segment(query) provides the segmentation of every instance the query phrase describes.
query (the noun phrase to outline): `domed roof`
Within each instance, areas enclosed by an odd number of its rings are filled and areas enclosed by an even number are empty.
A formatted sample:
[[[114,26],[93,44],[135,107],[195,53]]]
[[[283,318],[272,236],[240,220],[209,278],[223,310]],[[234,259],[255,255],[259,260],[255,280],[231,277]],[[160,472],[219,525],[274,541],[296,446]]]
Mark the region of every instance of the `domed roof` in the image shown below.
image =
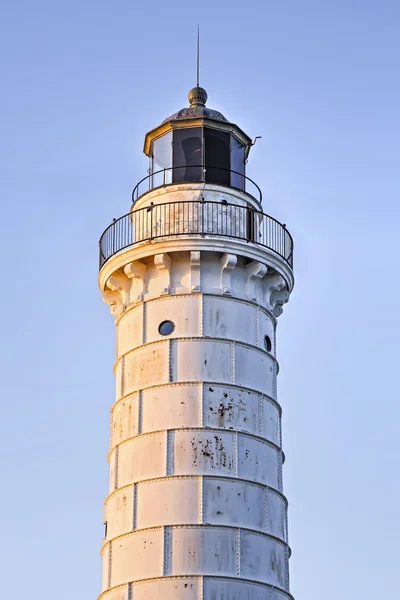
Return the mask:
[[[183,108],[164,120],[163,123],[166,123],[172,121],[176,121],[190,119],[200,119],[205,118],[222,122],[229,122],[221,113],[215,110],[208,108],[204,106],[197,106],[191,107]]]
[[[192,120],[197,122],[194,127],[201,126],[204,121],[207,127],[233,132],[243,145],[250,147],[251,142],[251,138],[236,125],[227,119],[218,111],[206,107],[207,95],[206,91],[198,85],[190,90],[188,97],[190,105],[189,107],[183,108],[167,118],[157,127],[146,134],[144,144],[144,153],[149,157],[151,153],[151,145],[153,140],[169,131],[192,126],[186,122]]]
[[[207,108],[205,105],[207,100],[207,94],[204,89],[198,86],[191,89],[188,95],[190,106],[182,109],[178,111],[163,121],[163,124],[171,121],[175,121],[191,119],[202,119],[204,118],[227,123],[229,122],[221,113],[215,110]]]

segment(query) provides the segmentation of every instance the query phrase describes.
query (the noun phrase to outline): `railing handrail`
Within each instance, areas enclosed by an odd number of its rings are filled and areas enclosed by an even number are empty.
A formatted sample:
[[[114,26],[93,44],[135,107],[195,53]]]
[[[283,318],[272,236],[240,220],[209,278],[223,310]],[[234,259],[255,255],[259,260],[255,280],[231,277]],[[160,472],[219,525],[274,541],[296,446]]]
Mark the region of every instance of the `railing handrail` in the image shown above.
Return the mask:
[[[119,223],[125,219],[128,219],[128,230],[131,226],[133,232],[133,226],[132,219],[133,215],[139,215],[144,212],[152,212],[159,207],[163,207],[165,218],[165,208],[174,205],[182,205],[184,211],[186,206],[195,205],[203,206],[214,205],[221,208],[231,207],[231,216],[241,214],[236,211],[243,211],[248,215],[253,215],[253,219],[259,215],[261,224],[265,218],[265,224],[273,223],[277,226],[279,234],[271,232],[264,228],[264,234],[267,239],[262,242],[252,239],[247,239],[247,241],[268,248],[280,256],[292,267],[293,263],[293,239],[285,224],[280,223],[277,219],[250,206],[245,206],[227,202],[200,200],[181,200],[164,203],[153,204],[133,210],[114,220],[104,231],[99,240],[100,254],[100,268],[104,265],[107,260],[125,248],[135,245],[137,243],[146,241],[153,239],[153,235],[130,241],[128,243],[118,244],[114,249],[114,242],[113,240],[111,252],[106,255],[103,251],[103,242],[106,237],[108,232],[113,229],[118,234]],[[204,222],[203,218],[201,231],[192,231],[177,233],[163,233],[155,237],[172,237],[179,235],[197,236],[216,235],[238,239],[246,239],[241,235],[235,235],[224,230],[222,222],[220,231],[217,223],[217,231],[205,231]],[[289,252],[284,254],[272,244],[268,244],[267,241],[274,242],[276,247],[283,243],[284,249],[286,249],[286,240],[289,244]],[[239,232],[244,225],[239,223]],[[254,227],[255,221],[251,220],[252,227]],[[153,219],[151,216],[151,227],[153,224]],[[272,240],[267,240],[269,235]],[[167,221],[169,227],[171,222]],[[211,222],[207,222],[209,227]],[[141,224],[144,225],[143,219]],[[260,228],[256,230],[260,232]]]
[[[183,165],[170,167],[149,173],[146,177],[142,178],[135,186],[132,192],[132,203],[135,203],[139,198],[153,190],[163,187],[174,185],[204,183],[208,183],[211,185],[220,185],[240,191],[252,197],[261,204],[262,200],[262,192],[260,188],[252,179],[237,171],[220,167],[208,165]],[[207,182],[204,177],[207,169],[212,169],[232,173],[241,177],[246,181],[250,182],[257,189],[259,196],[258,200],[255,196],[245,189],[238,188],[230,184],[228,185],[210,182]],[[202,169],[202,173],[203,179],[196,181],[179,181],[168,183],[165,182],[165,173],[168,172],[184,168]],[[151,178],[162,173],[164,173],[163,183],[160,185],[152,186],[143,193],[139,194],[139,186],[147,180],[151,183]],[[135,191],[137,193],[135,199]]]

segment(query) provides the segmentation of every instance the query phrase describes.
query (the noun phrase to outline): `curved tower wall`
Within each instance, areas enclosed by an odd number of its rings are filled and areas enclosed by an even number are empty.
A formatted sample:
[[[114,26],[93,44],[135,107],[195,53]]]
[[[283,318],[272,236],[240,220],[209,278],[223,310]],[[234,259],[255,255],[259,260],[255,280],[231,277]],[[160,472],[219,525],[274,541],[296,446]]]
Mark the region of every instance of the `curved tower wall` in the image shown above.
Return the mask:
[[[285,261],[269,250],[225,237],[175,236],[139,244],[112,257],[102,268],[98,282],[116,320],[116,401],[111,411],[110,468],[110,488],[105,503],[106,534],[103,547],[103,600],[286,600],[289,596],[287,506],[282,487],[281,409],[277,401],[276,319],[293,286],[292,272]],[[133,212],[146,204],[174,201],[191,192],[186,184],[148,193],[133,208]],[[207,200],[222,201],[212,186],[203,185],[201,192]],[[175,330],[165,337],[158,332],[161,322],[172,321]],[[229,188],[229,202],[243,203],[243,194]]]

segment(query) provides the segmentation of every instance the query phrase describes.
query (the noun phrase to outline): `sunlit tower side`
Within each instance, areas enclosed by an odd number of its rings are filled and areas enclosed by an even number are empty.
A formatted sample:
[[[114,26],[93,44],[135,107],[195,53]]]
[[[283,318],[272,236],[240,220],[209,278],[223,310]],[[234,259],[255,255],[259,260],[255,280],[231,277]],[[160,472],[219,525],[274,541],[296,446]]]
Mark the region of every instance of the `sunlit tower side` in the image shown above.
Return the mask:
[[[288,600],[289,592],[287,509],[282,482],[281,408],[277,401],[276,321],[293,288],[293,241],[286,227],[263,212],[261,189],[244,172],[252,140],[219,112],[206,107],[207,93],[198,86],[189,93],[190,106],[177,112],[145,136],[144,153],[150,157],[150,174],[134,188],[131,212],[112,223],[101,236],[99,286],[116,322],[116,400],[111,410],[110,471],[110,492],[105,501],[106,530],[103,547],[103,600]]]

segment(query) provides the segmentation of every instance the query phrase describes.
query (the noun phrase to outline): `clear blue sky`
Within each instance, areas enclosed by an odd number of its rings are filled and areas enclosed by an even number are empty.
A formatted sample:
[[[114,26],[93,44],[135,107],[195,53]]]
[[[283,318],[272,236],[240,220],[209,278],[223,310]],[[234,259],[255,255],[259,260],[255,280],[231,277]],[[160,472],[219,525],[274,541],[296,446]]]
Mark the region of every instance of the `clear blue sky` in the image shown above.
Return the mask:
[[[220,110],[252,136],[263,136],[252,152],[248,173],[264,189],[264,210],[287,224],[295,239],[296,288],[279,324],[279,397],[284,409],[285,491],[290,501],[291,583],[296,600],[373,600],[396,595],[400,535],[399,426],[399,279],[398,275],[400,119],[400,4],[394,0],[215,1],[189,2],[3,0],[0,15],[1,92],[0,97],[1,291],[2,493],[0,497],[1,542],[0,553],[1,593],[4,598],[83,600],[96,597],[100,589],[100,547],[103,533],[102,504],[107,491],[109,409],[113,401],[114,324],[97,288],[98,237],[111,220],[129,211],[131,189],[146,173],[147,164],[142,149],[144,134],[186,103],[187,92],[195,83],[195,35],[198,21],[202,29],[201,82],[209,93],[209,106]]]

